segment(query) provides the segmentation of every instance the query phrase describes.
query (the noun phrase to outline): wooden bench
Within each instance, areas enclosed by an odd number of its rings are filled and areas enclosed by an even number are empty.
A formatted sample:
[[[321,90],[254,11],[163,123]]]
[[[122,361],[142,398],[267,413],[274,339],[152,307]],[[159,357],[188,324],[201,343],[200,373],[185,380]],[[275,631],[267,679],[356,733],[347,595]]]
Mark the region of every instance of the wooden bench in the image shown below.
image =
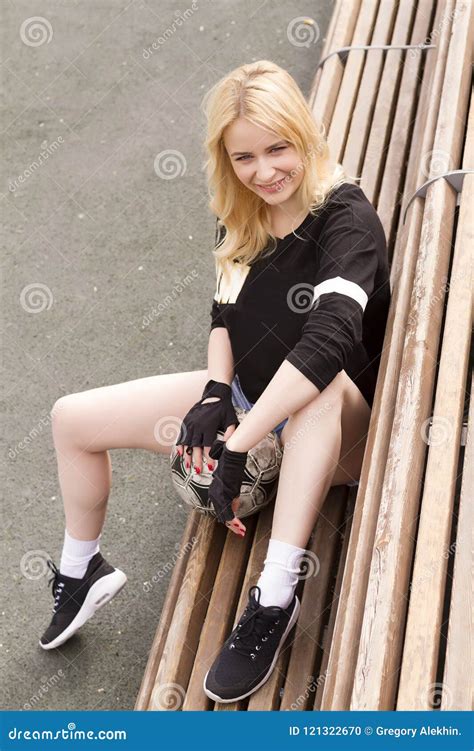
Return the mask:
[[[472,6],[462,2],[345,0],[336,4],[322,55],[323,64],[318,65],[309,101],[316,118],[324,123],[333,157],[344,165],[349,175],[361,175],[360,185],[377,210],[386,230],[391,268],[392,301],[359,488],[331,487],[310,539],[304,573],[297,587],[302,609],[292,637],[265,686],[245,700],[230,704],[214,703],[203,693],[203,677],[246,603],[249,585],[255,584],[262,568],[272,524],[273,504],[246,520],[247,534],[243,540],[197,512],[190,513],[135,707],[139,710],[315,710],[471,709],[472,611],[468,609],[471,591],[472,469],[474,407],[472,393],[472,212],[474,127],[470,72],[474,20]],[[458,169],[466,171],[460,193],[444,175]],[[339,52],[342,48],[363,45],[371,49]],[[435,176],[423,192],[411,200],[417,190]]]

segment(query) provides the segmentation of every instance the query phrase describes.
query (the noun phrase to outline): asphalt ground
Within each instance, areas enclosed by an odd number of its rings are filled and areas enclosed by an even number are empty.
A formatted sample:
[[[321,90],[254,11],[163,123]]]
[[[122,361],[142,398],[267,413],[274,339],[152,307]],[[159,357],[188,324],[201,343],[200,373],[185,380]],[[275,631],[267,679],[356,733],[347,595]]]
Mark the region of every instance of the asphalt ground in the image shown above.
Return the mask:
[[[207,342],[215,280],[211,253],[215,222],[209,211],[203,163],[204,122],[199,105],[206,90],[224,74],[242,63],[267,58],[288,69],[308,97],[333,6],[332,2],[203,1],[178,8],[168,0],[125,0],[34,2],[1,0],[2,97],[3,317],[3,465],[0,669],[2,675],[0,705],[4,709],[133,709],[187,516],[172,487],[167,457],[140,450],[112,450],[113,481],[101,548],[104,555],[129,576],[126,588],[61,648],[44,653],[37,641],[50,620],[53,602],[44,563],[49,555],[59,564],[65,522],[51,429],[51,407],[61,395],[162,373],[206,368]],[[169,149],[179,153],[180,168],[172,180],[156,157]],[[316,21],[299,36],[295,26],[303,16]],[[162,571],[161,583],[145,593],[143,584]]]

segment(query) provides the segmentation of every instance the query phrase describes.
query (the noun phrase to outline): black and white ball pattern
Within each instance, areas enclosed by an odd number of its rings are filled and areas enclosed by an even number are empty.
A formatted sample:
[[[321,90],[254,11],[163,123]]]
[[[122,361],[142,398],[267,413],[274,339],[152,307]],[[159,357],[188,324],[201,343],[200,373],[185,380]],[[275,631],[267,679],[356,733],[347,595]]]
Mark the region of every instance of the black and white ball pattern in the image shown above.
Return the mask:
[[[276,494],[280,467],[283,454],[281,441],[276,433],[270,432],[255,446],[248,453],[244,479],[241,488],[240,502],[237,514],[238,518],[242,518],[252,515],[272,501]],[[181,457],[178,453],[175,444],[172,448],[170,459],[171,470],[173,483],[180,498],[187,504],[203,514],[215,517],[215,513],[208,497],[208,490],[212,480],[212,474],[204,461],[201,474],[197,474],[185,469],[185,456]],[[239,407],[234,407],[240,423],[248,412]],[[224,434],[219,431],[217,438],[222,439]]]

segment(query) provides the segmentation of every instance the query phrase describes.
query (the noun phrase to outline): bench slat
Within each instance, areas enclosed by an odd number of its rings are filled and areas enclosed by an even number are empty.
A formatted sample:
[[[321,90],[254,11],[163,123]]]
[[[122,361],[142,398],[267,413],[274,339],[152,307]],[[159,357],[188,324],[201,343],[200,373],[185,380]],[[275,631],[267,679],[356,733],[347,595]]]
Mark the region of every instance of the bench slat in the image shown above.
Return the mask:
[[[379,123],[374,111],[377,100],[389,96],[389,90],[382,87],[380,83],[386,57],[394,52],[373,49],[367,52],[359,92],[350,121],[346,146],[344,153],[344,167],[350,175],[359,175],[364,161],[371,161],[366,168],[364,189],[369,200],[373,201],[375,188],[371,167],[376,173],[376,179],[379,171],[383,169],[383,160],[380,149],[374,152],[367,151],[369,135]],[[385,45],[397,43],[396,32],[400,35],[397,23],[393,39],[391,34],[394,21],[402,17],[404,22],[404,33],[400,43],[406,43],[411,11],[415,10],[413,4],[404,0],[399,7],[394,3],[384,3],[380,5],[370,45]],[[386,106],[381,119],[381,129],[384,135],[390,123],[389,113]]]
[[[363,177],[360,184],[369,200],[377,207],[379,186],[385,171],[387,150],[392,138],[397,135],[393,128],[395,112],[404,113],[404,122],[400,132],[407,137],[409,130],[407,126],[407,113],[405,106],[412,110],[415,91],[412,84],[409,98],[405,105],[400,88],[400,84],[404,69],[403,61],[411,58],[411,51],[393,49],[386,52],[382,60],[373,60],[373,69],[372,80],[377,87],[373,116],[368,108],[357,107],[362,119],[358,124],[360,133],[368,133],[368,141],[365,150],[359,149],[357,168],[359,174],[359,166],[363,164]],[[389,42],[393,45],[409,44],[415,6],[410,0],[405,0],[399,5],[394,30]],[[396,196],[403,162],[399,159],[397,171],[391,177]],[[374,82],[378,64],[384,68],[379,82]],[[353,118],[351,129],[356,137],[357,132]],[[368,81],[363,86],[364,91],[373,85]],[[403,151],[399,144],[397,150],[399,156]],[[355,168],[348,162],[350,170]],[[392,212],[396,205],[392,204]]]
[[[474,631],[473,616],[473,597],[472,586],[473,578],[472,540],[474,521],[472,490],[474,486],[473,468],[474,464],[474,379],[471,372],[470,405],[467,439],[465,450],[464,467],[460,500],[453,578],[453,583],[446,653],[441,710],[472,711],[474,705],[473,688],[473,658],[474,652],[473,635]]]
[[[322,124],[327,132],[332,118],[337,96],[344,71],[344,66],[337,55],[333,55],[316,73],[308,103],[311,110],[317,122]],[[362,0],[340,0],[338,6],[339,10],[337,16],[332,35],[324,49],[321,59],[331,52],[347,46],[351,43],[354,29],[360,6]]]
[[[224,526],[215,524],[215,520],[209,517],[205,517],[200,520],[196,533],[196,540],[191,551],[170,625],[149,703],[149,710],[166,710],[170,708],[168,702],[176,697],[178,701],[183,702],[193,664],[203,620],[208,607],[209,601],[227,530]]]
[[[300,615],[296,625],[295,642],[291,653],[281,705],[281,709],[290,709],[294,703],[300,709],[308,708],[312,696],[311,692],[303,706],[300,698],[305,696],[314,680],[315,664],[320,663],[323,646],[323,627],[328,619],[331,606],[329,599],[331,594],[330,589],[336,568],[340,545],[340,529],[344,522],[348,490],[347,486],[336,486],[331,488],[326,498],[316,525],[309,547],[307,578],[303,582],[304,586],[301,602]]]
[[[329,657],[332,645],[334,629],[338,610],[339,611],[343,576],[348,553],[350,536],[352,531],[352,522],[357,494],[358,488],[351,487],[349,490],[349,497],[346,509],[346,515],[343,539],[343,544],[338,564],[337,575],[329,622],[323,638],[323,656],[316,680],[316,691],[313,709],[320,711],[323,694],[324,685],[327,678],[328,672]]]
[[[249,553],[253,541],[255,529],[255,517],[249,517],[246,521],[247,532],[243,539],[232,533],[227,535],[208,609],[201,633],[193,668],[187,689],[186,699],[183,705],[183,710],[202,710],[212,708],[213,702],[203,691],[203,684],[204,678],[218,651],[230,632],[237,603],[237,594],[240,590],[246,567]]]
[[[399,201],[404,189],[409,198],[419,184],[414,173],[413,165],[419,172],[419,155],[426,152],[419,141],[434,138],[436,108],[429,103],[437,102],[442,82],[440,66],[439,91],[433,87],[433,77],[437,55],[443,55],[443,48],[447,49],[447,42],[441,41],[441,54],[439,47],[416,54],[408,51],[403,61],[401,81],[397,90],[397,104],[389,141],[386,147],[386,158],[379,193],[375,195],[377,212],[383,225],[389,250],[395,246]],[[418,6],[409,44],[417,44],[427,39],[431,28],[430,21],[432,9],[435,3],[427,1]],[[397,51],[387,52],[387,58],[393,67],[397,65]],[[364,175],[361,184],[364,189],[366,179]],[[387,82],[383,81],[382,91],[387,86]],[[417,91],[421,79],[421,92]],[[441,15],[441,5],[437,12]]]
[[[363,50],[351,50],[348,54],[341,83],[327,136],[331,155],[336,161],[341,161],[349,129],[352,114],[359,91],[359,87],[363,71],[365,59],[367,54],[371,55],[373,52],[368,53]],[[359,13],[351,45],[366,45],[371,43],[372,34],[377,12],[377,4],[370,0],[363,0]]]
[[[159,664],[162,656],[167,634],[179,593],[190,552],[199,522],[199,514],[195,511],[191,511],[188,516],[187,522],[181,539],[180,550],[182,554],[175,563],[161,613],[159,622],[149,655],[148,661],[134,709],[141,711],[148,708]]]

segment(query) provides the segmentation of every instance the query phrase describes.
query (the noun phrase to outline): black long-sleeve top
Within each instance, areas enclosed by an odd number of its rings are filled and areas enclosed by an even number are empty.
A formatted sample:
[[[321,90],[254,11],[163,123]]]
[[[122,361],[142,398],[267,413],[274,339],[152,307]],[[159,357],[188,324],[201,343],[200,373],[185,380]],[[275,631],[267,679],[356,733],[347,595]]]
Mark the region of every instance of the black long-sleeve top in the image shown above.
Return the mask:
[[[359,388],[371,408],[391,297],[386,241],[382,224],[374,208],[358,185],[345,183],[332,191],[325,206],[315,216],[308,214],[296,231],[278,240],[276,250],[265,258],[265,251],[250,265],[233,262],[230,284],[219,273],[211,313],[211,328],[225,326],[229,333],[235,366],[243,391],[251,402],[256,402],[285,358],[322,391],[343,368]]]

